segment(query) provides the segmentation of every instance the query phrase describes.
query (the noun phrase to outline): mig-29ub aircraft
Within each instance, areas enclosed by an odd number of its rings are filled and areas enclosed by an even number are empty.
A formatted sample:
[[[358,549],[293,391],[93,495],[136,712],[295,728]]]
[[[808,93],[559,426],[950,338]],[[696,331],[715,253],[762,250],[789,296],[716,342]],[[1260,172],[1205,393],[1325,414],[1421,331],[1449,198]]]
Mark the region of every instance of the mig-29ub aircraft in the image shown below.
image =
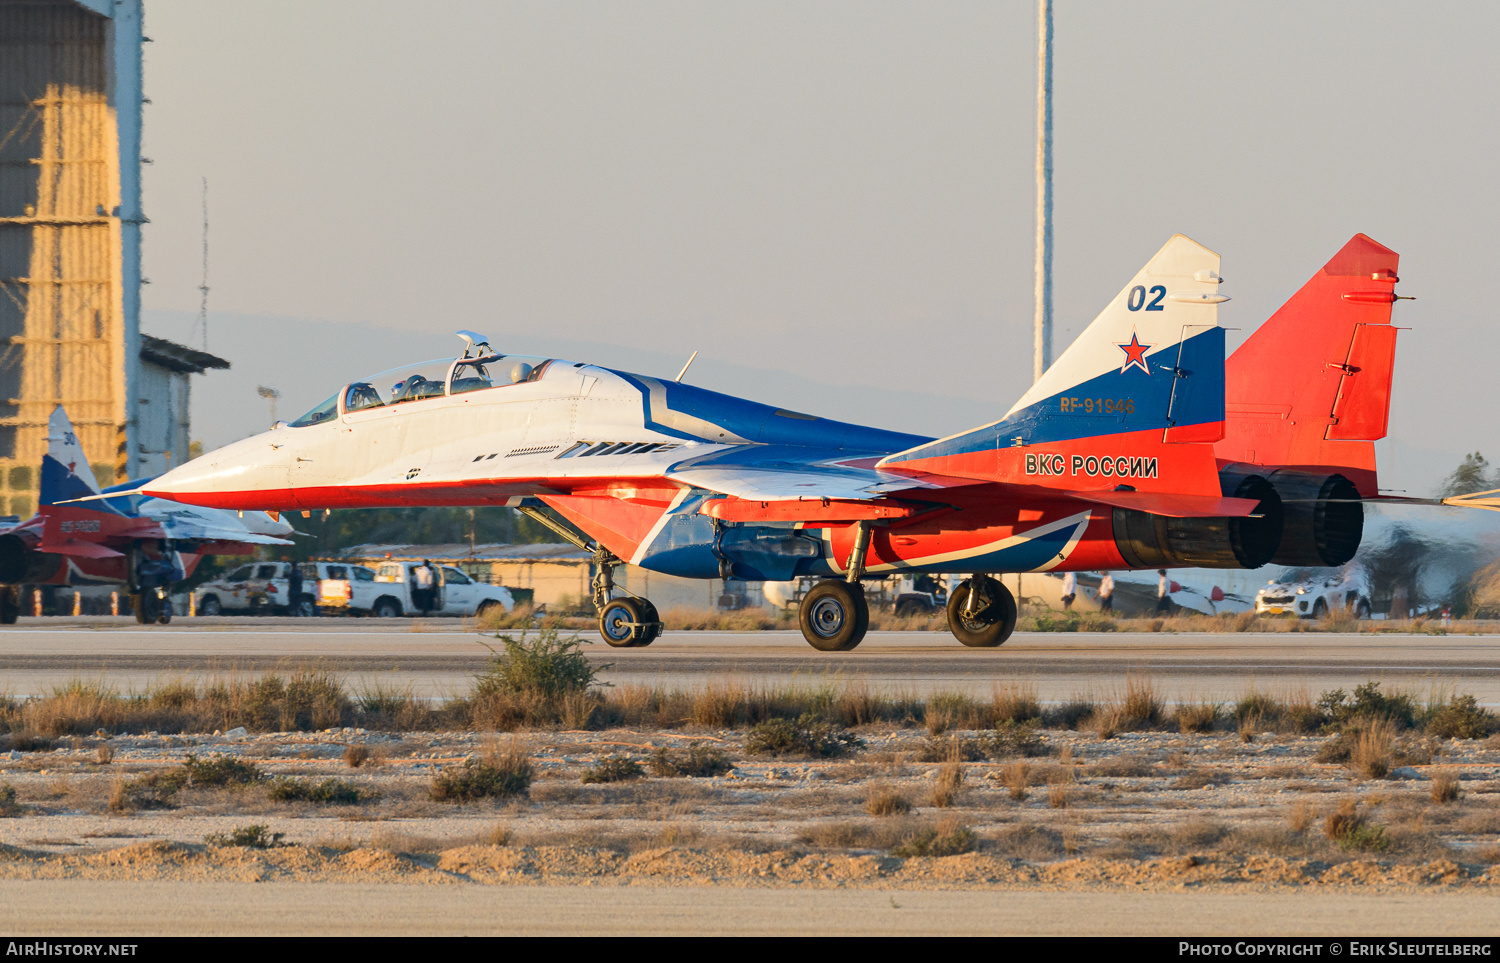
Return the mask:
[[[292,526],[257,512],[244,513],[196,507],[139,494],[140,480],[101,491],[64,408],[57,407],[48,422],[48,448],[41,465],[38,513],[26,521],[0,533],[0,623],[15,623],[19,610],[19,584],[87,586],[123,582],[139,622],[169,622],[172,610],[166,601],[173,581],[190,575],[204,555],[247,555],[258,545],[291,545]]]
[[[997,422],[937,440],[830,421],[669,381],[563,360],[502,355],[471,332],[463,357],[402,367],[346,386],[297,420],[191,461],[143,485],[143,494],[213,507],[288,511],[390,505],[510,505],[535,514],[543,504],[567,521],[542,516],[596,553],[601,633],[613,646],[649,645],[661,630],[655,608],[638,596],[613,597],[612,567],[623,562],[683,577],[785,580],[801,575],[825,576],[800,605],[800,626],[812,646],[829,651],[855,648],[869,624],[860,579],[895,572],[972,573],[949,596],[950,625],[958,640],[970,646],[998,646],[1015,627],[1016,603],[991,573],[1205,565],[1256,568],[1282,548],[1282,516],[1259,510],[1279,483],[1218,462],[1214,447],[1225,435],[1224,333],[1217,323],[1219,256],[1180,234],[1168,241],[1040,380]]]

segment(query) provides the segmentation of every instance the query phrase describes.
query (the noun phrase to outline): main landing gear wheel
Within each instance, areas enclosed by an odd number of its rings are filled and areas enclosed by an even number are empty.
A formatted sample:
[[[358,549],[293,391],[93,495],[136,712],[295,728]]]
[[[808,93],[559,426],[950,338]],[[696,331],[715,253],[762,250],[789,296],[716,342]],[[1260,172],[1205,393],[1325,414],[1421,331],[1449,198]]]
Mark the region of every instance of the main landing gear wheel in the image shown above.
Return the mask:
[[[1013,596],[1001,582],[984,575],[979,575],[961,582],[948,597],[947,613],[950,629],[959,642],[970,647],[994,647],[1003,644],[1013,632],[1017,619],[1017,607]],[[975,593],[972,608],[969,604],[971,592]]]
[[[862,584],[829,579],[820,582],[803,598],[799,610],[799,625],[806,640],[816,649],[823,651],[849,651],[858,646],[867,632],[869,623],[869,611]]]
[[[627,597],[613,600],[605,605],[599,617],[600,633],[605,642],[613,647],[643,647],[651,644],[659,636],[661,628],[657,611],[648,600]]]
[[[20,593],[16,588],[9,586],[2,586],[0,590],[0,624],[16,624],[20,610]]]

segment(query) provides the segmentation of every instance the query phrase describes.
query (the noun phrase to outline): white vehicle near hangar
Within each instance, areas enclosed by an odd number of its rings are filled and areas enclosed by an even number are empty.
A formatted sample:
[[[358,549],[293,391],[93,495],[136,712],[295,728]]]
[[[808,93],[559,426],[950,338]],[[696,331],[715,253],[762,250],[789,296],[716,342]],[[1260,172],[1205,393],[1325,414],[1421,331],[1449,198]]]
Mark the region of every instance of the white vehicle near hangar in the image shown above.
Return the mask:
[[[219,579],[201,584],[193,592],[196,614],[214,616],[229,613],[272,614],[311,617],[318,614],[372,615],[379,617],[395,617],[421,613],[421,607],[413,595],[415,563],[387,562],[371,567],[345,562],[297,562],[303,589],[292,599],[289,578],[292,562],[260,562],[243,565]],[[478,582],[455,567],[433,565],[435,594],[428,614],[444,616],[470,616],[484,613],[499,605],[507,613],[515,607],[513,597],[505,587]]]
[[[318,584],[318,608],[325,613],[366,614],[378,617],[396,617],[421,613],[423,609],[416,585],[420,562],[386,561],[370,566],[342,563],[316,563],[330,570],[330,575]],[[482,616],[498,607],[509,613],[514,609],[514,599],[507,587],[479,582],[456,567],[432,564],[434,595],[427,614],[445,616]],[[333,568],[341,570],[338,578],[331,577]]]
[[[1362,566],[1354,565],[1339,569],[1289,569],[1258,591],[1255,604],[1257,615],[1292,615],[1302,618],[1322,618],[1334,612],[1347,611],[1359,619],[1370,619],[1372,612],[1371,587],[1368,575]]]

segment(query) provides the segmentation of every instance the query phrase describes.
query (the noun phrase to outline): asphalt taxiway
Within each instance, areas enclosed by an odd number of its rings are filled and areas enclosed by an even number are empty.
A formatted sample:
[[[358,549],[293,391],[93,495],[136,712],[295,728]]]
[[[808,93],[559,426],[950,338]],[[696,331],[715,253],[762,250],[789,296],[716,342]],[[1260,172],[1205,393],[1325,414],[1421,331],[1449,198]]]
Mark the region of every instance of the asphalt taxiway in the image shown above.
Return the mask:
[[[1167,698],[1228,700],[1253,689],[1273,693],[1321,691],[1375,680],[1425,696],[1433,689],[1474,693],[1483,704],[1500,705],[1500,636],[1290,633],[1171,634],[1161,633],[1018,633],[998,649],[966,649],[945,633],[871,632],[859,649],[846,653],[815,652],[796,631],[739,632],[669,632],[647,649],[610,649],[589,632],[584,652],[602,668],[604,682],[688,688],[729,681],[768,686],[854,680],[886,692],[964,691],[981,697],[997,686],[1026,683],[1046,702],[1079,696],[1107,697],[1132,674],[1148,677]],[[489,661],[494,640],[460,620],[364,619],[180,619],[168,626],[139,626],[126,619],[27,619],[0,631],[0,691],[13,696],[40,694],[72,679],[103,679],[121,691],[138,691],[161,680],[282,672],[312,665],[338,673],[353,691],[375,685],[410,687],[419,696],[439,698],[464,692]]]

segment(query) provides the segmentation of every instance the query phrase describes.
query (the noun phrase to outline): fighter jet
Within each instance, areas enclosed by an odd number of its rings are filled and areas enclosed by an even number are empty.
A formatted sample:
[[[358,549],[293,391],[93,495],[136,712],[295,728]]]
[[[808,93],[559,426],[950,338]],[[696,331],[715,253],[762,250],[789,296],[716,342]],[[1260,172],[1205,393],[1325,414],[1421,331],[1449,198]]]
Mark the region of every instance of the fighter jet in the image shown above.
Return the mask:
[[[581,362],[504,354],[470,331],[463,356],[402,367],[348,384],[301,417],[178,467],[142,486],[148,496],[229,509],[307,510],[392,505],[508,505],[539,518],[594,554],[598,574],[593,587],[604,641],[620,647],[647,646],[661,633],[661,622],[651,601],[616,587],[612,570],[623,562],[681,577],[762,580],[823,577],[800,603],[799,622],[807,642],[824,652],[854,649],[869,627],[861,580],[896,573],[965,573],[948,600],[949,626],[964,646],[999,646],[1015,628],[1017,605],[993,573],[1177,567],[1255,568],[1277,558],[1318,556],[1331,565],[1358,546],[1363,496],[1376,494],[1373,462],[1344,446],[1382,435],[1389,388],[1363,359],[1387,349],[1395,254],[1336,258],[1317,305],[1338,308],[1338,325],[1353,317],[1354,339],[1308,338],[1307,356],[1252,360],[1229,393],[1236,406],[1226,422],[1225,334],[1216,317],[1222,294],[1219,255],[1179,234],[1152,257],[1043,376],[1004,415],[969,431],[937,439],[841,423],[668,380]],[[1323,317],[1299,311],[1294,322],[1324,329]],[[1334,384],[1332,410],[1311,411]],[[1289,383],[1308,375],[1318,390]]]
[[[48,450],[41,463],[38,512],[28,520],[0,531],[0,624],[14,624],[20,609],[19,586],[124,584],[139,622],[170,622],[171,608],[166,602],[172,583],[190,575],[204,555],[250,555],[258,545],[291,545],[292,526],[263,513],[201,508],[140,494],[144,479],[101,490],[64,409],[59,405],[48,420]]]

